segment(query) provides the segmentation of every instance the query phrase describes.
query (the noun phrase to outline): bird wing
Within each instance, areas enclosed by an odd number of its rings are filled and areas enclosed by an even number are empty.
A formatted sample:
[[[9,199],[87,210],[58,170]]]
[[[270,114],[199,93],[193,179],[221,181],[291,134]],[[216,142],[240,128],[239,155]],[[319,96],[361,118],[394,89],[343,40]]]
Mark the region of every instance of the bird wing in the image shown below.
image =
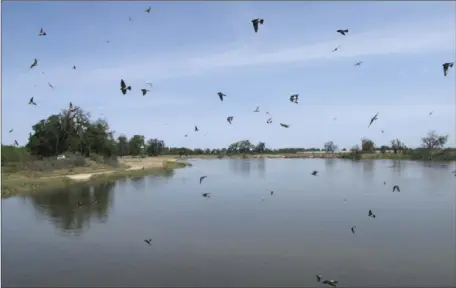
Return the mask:
[[[123,90],[126,89],[126,85],[123,79],[121,79],[121,87]]]
[[[255,20],[252,20],[253,25],[255,33],[258,31],[258,22],[255,18]]]

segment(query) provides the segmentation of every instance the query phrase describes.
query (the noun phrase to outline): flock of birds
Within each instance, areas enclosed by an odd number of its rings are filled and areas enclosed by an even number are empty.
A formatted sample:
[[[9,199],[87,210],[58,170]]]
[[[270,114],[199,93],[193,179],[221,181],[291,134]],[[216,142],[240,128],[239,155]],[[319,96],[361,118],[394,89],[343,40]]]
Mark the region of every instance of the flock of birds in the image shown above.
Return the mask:
[[[131,93],[132,87],[126,84],[125,79],[120,79],[120,89],[122,94],[125,95],[129,92]],[[260,18],[257,18],[250,21],[252,22],[254,33],[258,33],[259,27],[264,24],[264,19]],[[317,274],[316,278],[318,282],[331,286],[336,287],[338,281],[334,280],[322,280],[322,276]],[[454,63],[453,62],[450,62],[442,64],[444,76],[447,76],[448,70],[453,67]],[[299,94],[294,94],[289,97],[289,101],[294,104],[298,104]],[[343,36],[347,36],[349,33],[349,29],[340,29],[335,31]],[[222,103],[227,96],[224,92],[218,92],[217,95]],[[378,118],[378,111],[370,120],[368,127],[370,127]],[[39,66],[39,61],[35,58],[29,68],[32,69]],[[139,89],[144,97],[151,90],[144,88]],[[233,124],[234,116],[228,116],[226,119],[229,124]],[[47,35],[43,28],[41,28],[38,36],[43,37]],[[28,104],[31,105],[37,106],[33,96],[29,100]],[[368,217],[376,218],[376,215],[370,209],[368,212]],[[400,189],[398,185],[393,185],[393,192],[400,192]],[[152,239],[148,238],[143,241],[149,245],[152,245]],[[289,128],[291,124],[279,123],[281,127]],[[70,103],[68,113],[69,114],[74,110],[71,101]],[[211,194],[209,193],[204,193],[201,195],[205,198],[210,198]],[[359,61],[354,64],[354,66],[359,67],[364,61]],[[258,106],[252,111],[256,113],[260,112],[260,106]],[[201,185],[206,176],[200,176],[199,182]],[[193,128],[195,132],[201,131],[196,124]],[[272,124],[272,117],[269,117],[266,122],[268,124]],[[355,231],[356,225],[350,228],[351,231],[354,235]],[[340,45],[332,50],[332,52],[336,52],[340,49]],[[151,82],[146,82],[150,89],[154,86]],[[149,7],[143,11],[150,13],[152,7]],[[318,171],[314,171],[310,174],[317,177]],[[50,82],[47,83],[52,90],[54,88]],[[84,206],[84,203],[78,203],[78,207]],[[274,195],[274,191],[270,191],[270,196]],[[76,65],[72,65],[72,69],[76,69]],[[129,21],[133,21],[131,17],[128,17]],[[106,40],[106,43],[110,44],[110,40]],[[18,146],[18,143],[15,139],[15,145]],[[14,132],[12,128],[9,132],[10,133]],[[265,114],[270,116],[269,111]],[[428,115],[432,115],[431,111]],[[184,137],[188,137],[187,133]],[[381,132],[384,133],[383,129]]]

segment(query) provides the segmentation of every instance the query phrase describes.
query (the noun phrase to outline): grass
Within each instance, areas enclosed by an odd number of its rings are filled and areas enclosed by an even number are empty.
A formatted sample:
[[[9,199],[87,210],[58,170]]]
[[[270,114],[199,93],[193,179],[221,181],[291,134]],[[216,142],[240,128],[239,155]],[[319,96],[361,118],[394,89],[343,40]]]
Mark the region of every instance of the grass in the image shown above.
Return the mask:
[[[26,195],[32,193],[69,187],[75,185],[87,185],[103,183],[125,178],[134,178],[149,175],[171,175],[174,169],[188,166],[192,164],[184,162],[170,161],[165,161],[163,167],[156,167],[133,170],[127,170],[125,166],[110,169],[106,167],[103,169],[89,169],[85,167],[80,167],[73,169],[72,173],[66,173],[62,170],[39,172],[34,173],[27,171],[22,171],[14,173],[4,173],[2,170],[2,186],[1,197],[6,198],[18,195]],[[83,173],[106,172],[109,171],[112,173],[108,173],[93,175],[88,181],[76,181],[64,176]]]

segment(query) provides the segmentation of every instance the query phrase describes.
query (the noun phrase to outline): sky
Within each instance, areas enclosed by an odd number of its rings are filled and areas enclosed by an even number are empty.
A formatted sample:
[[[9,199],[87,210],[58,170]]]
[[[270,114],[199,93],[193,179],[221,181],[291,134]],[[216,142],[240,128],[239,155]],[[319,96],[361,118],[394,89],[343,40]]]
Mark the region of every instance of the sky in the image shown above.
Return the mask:
[[[136,134],[164,140],[168,146],[179,147],[221,148],[239,140],[262,141],[270,148],[291,147],[323,147],[325,142],[332,141],[341,148],[351,148],[366,136],[380,146],[398,138],[410,147],[420,146],[422,137],[430,130],[449,135],[447,146],[456,146],[455,66],[444,78],[442,64],[455,61],[456,2],[418,1],[401,2],[397,1],[317,2],[304,1],[214,2],[170,2],[90,1],[78,2],[54,1],[14,2],[2,2],[2,144],[11,144],[16,140],[24,146],[35,123],[68,107],[70,101],[91,114],[93,119],[106,118],[116,136],[123,134],[130,137]],[[124,97],[120,90],[120,78],[133,88]],[[255,34],[251,21],[255,18],[264,18],[264,23]],[[147,87],[146,82],[154,83],[151,91],[143,97],[140,90]],[[299,104],[288,101],[291,94],[299,94]],[[368,127],[370,118],[378,112],[378,120]],[[346,36],[336,33],[337,29],[350,29]],[[222,92],[228,95],[222,103],[216,93]],[[40,65],[30,70],[34,58],[38,59]],[[38,106],[26,104],[32,95]],[[268,125],[266,112],[270,112],[273,123]],[[235,117],[231,125],[225,120],[229,116]],[[48,34],[39,38],[40,27]],[[279,123],[290,124],[289,129],[282,128]],[[360,66],[353,66],[357,61],[363,61]],[[260,113],[253,112],[258,104]],[[150,14],[143,11],[150,6]],[[195,124],[200,132],[193,132]]]

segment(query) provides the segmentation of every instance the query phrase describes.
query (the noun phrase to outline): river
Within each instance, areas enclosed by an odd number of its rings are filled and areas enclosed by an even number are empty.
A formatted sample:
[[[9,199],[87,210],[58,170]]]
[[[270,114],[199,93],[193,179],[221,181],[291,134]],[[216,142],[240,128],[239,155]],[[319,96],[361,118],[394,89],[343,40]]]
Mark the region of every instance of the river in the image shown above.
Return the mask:
[[[70,190],[48,192],[25,197],[2,198],[2,286],[120,286],[263,286],[290,287],[319,286],[314,274],[322,274],[324,279],[339,280],[338,287],[401,286],[456,286],[455,205],[456,178],[450,172],[456,169],[456,163],[434,164],[406,161],[376,160],[356,161],[332,159],[214,159],[210,160],[191,160],[194,166],[176,170],[172,176],[151,176],[108,183],[91,187],[75,187]],[[400,185],[401,192],[392,192],[393,185]],[[203,198],[201,193],[211,193],[211,199]],[[319,170],[317,177],[310,175],[313,170]],[[368,217],[369,208],[377,218]],[[152,238],[151,246],[143,241]],[[199,177],[207,176],[200,185]],[[355,233],[350,228],[356,224]]]

